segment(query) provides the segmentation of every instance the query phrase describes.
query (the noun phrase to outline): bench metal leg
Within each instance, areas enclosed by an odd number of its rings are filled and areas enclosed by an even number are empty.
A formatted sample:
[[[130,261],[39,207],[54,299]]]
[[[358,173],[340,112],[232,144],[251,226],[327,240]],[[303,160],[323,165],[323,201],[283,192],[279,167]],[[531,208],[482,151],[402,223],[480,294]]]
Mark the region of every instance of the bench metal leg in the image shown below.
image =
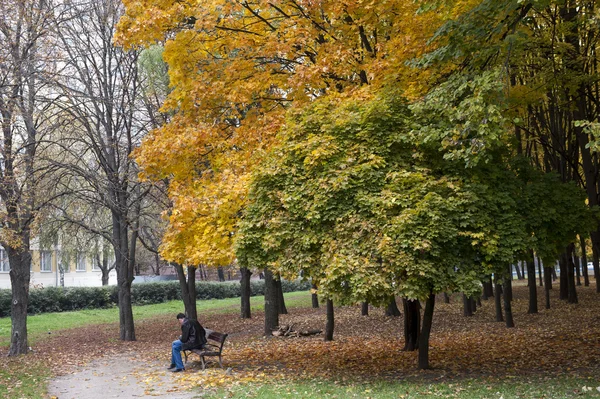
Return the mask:
[[[223,369],[223,367],[221,355],[219,355],[219,363],[222,369]]]
[[[201,360],[202,367],[202,371],[203,369],[204,371],[206,366],[204,356],[200,356]]]

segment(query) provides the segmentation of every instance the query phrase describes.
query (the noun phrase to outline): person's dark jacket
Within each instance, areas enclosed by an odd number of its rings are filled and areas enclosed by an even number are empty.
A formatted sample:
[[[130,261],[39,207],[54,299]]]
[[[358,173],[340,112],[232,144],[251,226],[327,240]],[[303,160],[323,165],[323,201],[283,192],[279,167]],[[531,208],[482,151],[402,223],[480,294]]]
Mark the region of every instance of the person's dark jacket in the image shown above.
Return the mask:
[[[207,342],[205,329],[203,328],[197,320],[189,319],[185,319],[181,327],[182,329],[182,335],[180,339],[182,343],[182,350],[188,350],[204,346]]]

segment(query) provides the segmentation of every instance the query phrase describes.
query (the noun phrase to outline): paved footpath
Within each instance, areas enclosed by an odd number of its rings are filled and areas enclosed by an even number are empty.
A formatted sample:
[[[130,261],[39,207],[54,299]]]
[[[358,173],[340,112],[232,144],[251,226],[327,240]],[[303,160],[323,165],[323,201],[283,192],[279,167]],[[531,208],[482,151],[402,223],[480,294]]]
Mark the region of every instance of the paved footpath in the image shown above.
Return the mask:
[[[177,381],[174,374],[165,369],[165,362],[148,363],[135,358],[128,354],[124,354],[97,360],[71,374],[55,378],[50,381],[48,391],[51,398],[64,399],[80,399],[143,398],[195,399],[202,397],[197,393],[177,390]],[[148,372],[155,369],[155,372]]]

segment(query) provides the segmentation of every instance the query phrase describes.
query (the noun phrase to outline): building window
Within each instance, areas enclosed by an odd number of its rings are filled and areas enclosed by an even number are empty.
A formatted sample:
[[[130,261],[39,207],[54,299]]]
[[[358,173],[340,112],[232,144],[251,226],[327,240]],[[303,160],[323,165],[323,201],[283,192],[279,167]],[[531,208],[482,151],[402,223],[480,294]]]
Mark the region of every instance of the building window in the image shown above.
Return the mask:
[[[8,272],[10,271],[10,267],[8,258],[7,253],[4,249],[0,249],[0,272]]]
[[[52,255],[50,251],[40,251],[40,271],[43,272],[51,272],[52,270]]]
[[[83,253],[78,253],[77,256],[77,260],[76,271],[86,271],[86,261],[85,254]]]
[[[96,258],[92,260],[92,270],[97,271],[101,270],[100,266],[98,262],[100,261],[99,257],[96,257]]]

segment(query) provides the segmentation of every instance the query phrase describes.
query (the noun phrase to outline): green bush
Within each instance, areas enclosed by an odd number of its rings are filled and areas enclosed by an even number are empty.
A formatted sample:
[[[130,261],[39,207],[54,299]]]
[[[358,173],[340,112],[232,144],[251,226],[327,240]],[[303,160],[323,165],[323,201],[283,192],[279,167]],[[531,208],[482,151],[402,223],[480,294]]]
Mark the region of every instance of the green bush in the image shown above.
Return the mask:
[[[118,302],[118,290],[116,286],[103,287],[72,287],[64,288],[58,287],[36,288],[30,290],[28,313],[31,314],[101,308],[116,306]],[[178,281],[170,281],[168,282],[144,283],[132,285],[131,293],[133,305],[141,305],[161,303],[168,301],[181,299],[181,289]],[[201,281],[196,283],[197,300],[233,298],[241,296],[241,289],[239,281],[221,282],[209,282]],[[10,290],[0,290],[0,317],[10,316],[10,304],[12,299]],[[289,292],[307,290],[311,287],[309,282],[290,281],[282,280],[282,292]],[[252,296],[264,295],[264,280],[251,280],[251,286]]]
[[[10,315],[10,314],[12,295],[10,290],[2,289],[4,290],[0,290],[0,317],[6,317]]]

